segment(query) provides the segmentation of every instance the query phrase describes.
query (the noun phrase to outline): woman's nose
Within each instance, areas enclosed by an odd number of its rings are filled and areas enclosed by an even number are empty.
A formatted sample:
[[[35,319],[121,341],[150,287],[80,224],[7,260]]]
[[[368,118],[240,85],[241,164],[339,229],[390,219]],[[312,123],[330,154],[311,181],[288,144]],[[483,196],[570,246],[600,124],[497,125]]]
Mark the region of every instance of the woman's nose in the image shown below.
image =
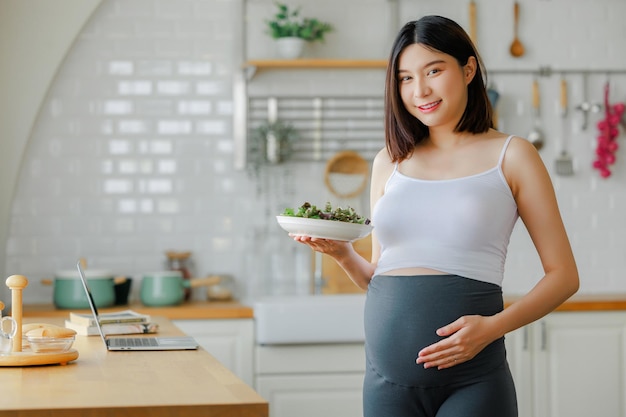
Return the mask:
[[[428,95],[430,92],[430,90],[426,82],[421,80],[417,80],[414,84],[414,89],[413,96],[416,98],[424,97]]]

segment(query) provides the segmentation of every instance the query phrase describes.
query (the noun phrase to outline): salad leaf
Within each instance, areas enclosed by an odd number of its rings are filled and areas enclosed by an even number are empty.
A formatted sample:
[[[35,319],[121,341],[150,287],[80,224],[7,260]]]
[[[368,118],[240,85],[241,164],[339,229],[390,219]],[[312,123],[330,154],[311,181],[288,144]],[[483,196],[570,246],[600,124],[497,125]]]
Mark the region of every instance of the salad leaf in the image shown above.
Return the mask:
[[[351,207],[341,208],[342,207],[333,208],[330,202],[326,203],[325,207],[322,210],[306,201],[304,204],[296,209],[292,208],[285,208],[282,214],[284,216],[320,219],[353,223],[360,224],[370,224],[370,219],[360,215]]]

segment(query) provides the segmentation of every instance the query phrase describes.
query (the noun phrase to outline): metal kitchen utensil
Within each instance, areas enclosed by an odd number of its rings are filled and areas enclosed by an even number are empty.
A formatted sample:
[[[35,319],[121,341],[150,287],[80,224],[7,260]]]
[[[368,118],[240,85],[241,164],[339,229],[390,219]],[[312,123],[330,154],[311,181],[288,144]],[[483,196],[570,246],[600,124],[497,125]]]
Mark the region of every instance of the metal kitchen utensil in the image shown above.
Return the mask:
[[[539,84],[537,80],[538,79],[534,79],[532,85],[532,96],[533,118],[533,127],[527,138],[535,147],[535,148],[539,150],[543,147],[544,141],[544,135],[540,125],[540,101]]]
[[[514,38],[510,46],[510,54],[514,57],[520,57],[524,55],[525,51],[524,46],[518,37],[518,32],[519,10],[519,5],[517,1],[515,1],[514,6]]]
[[[351,198],[359,196],[366,188],[369,178],[369,164],[358,152],[348,150],[339,152],[330,159],[327,163],[324,176],[325,183],[329,190],[336,196],[342,198]]]
[[[599,103],[593,103],[588,100],[588,74],[583,72],[582,77],[582,89],[583,101],[575,108],[583,113],[583,119],[581,127],[581,130],[585,131],[587,129],[589,122],[589,113],[598,113],[602,111],[602,105]]]
[[[568,107],[567,84],[565,78],[561,78],[560,85],[560,90],[561,120],[562,124],[561,129],[561,150],[559,155],[555,162],[555,169],[557,174],[565,176],[573,175],[574,172],[573,167],[573,161],[567,150],[567,133],[566,131]]]

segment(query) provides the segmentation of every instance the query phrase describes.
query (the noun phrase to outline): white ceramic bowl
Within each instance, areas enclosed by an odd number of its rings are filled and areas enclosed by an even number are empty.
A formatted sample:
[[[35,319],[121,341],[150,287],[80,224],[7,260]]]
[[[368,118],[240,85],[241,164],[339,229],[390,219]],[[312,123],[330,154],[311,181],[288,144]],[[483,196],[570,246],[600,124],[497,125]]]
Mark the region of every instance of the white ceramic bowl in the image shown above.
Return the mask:
[[[288,232],[297,235],[302,235],[333,240],[350,241],[354,241],[365,237],[370,234],[373,229],[373,225],[369,225],[330,220],[316,219],[278,215],[277,218],[279,225]]]

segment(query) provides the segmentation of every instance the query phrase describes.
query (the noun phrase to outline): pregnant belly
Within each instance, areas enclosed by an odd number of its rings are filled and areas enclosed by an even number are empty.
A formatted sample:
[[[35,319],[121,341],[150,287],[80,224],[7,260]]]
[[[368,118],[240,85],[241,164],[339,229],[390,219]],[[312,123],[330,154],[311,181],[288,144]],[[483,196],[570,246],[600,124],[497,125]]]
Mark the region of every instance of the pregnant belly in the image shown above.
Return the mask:
[[[417,276],[375,276],[371,281],[368,289],[365,307],[365,326],[366,352],[369,368],[389,381],[404,386],[433,387],[473,378],[498,366],[505,360],[505,354],[503,338],[493,342],[471,360],[445,370],[427,369],[415,363],[418,353],[421,349],[442,339],[436,333],[437,329],[452,322],[465,315],[480,315],[489,316],[497,313],[503,309],[501,288],[497,285],[452,275],[419,275]]]

